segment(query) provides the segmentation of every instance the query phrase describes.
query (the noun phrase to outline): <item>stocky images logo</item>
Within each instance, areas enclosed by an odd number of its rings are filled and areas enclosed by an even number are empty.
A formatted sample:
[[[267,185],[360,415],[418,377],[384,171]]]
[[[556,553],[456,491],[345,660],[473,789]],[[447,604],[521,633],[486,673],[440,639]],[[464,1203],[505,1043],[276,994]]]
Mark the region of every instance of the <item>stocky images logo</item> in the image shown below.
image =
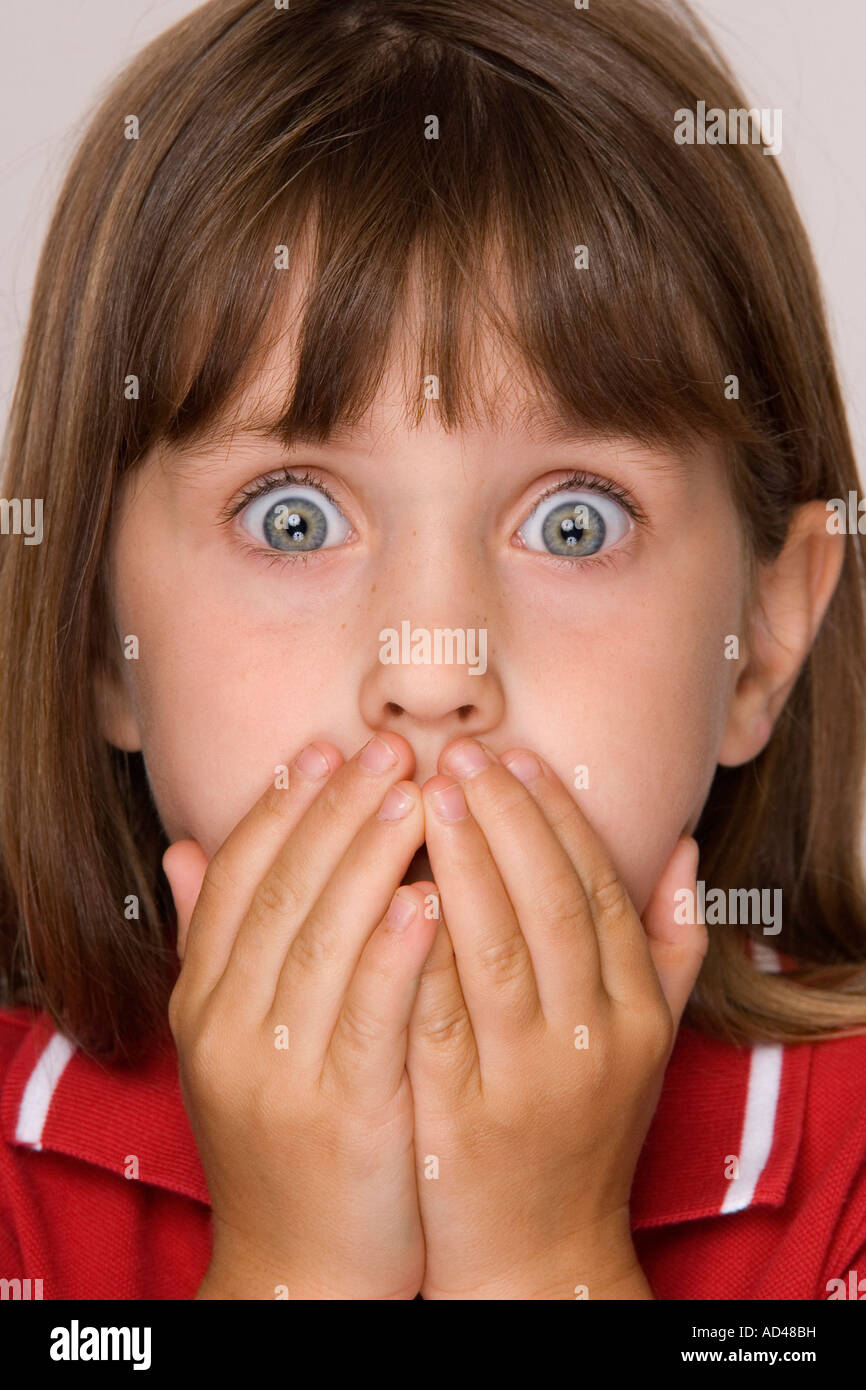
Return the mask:
[[[674,112],[674,139],[676,144],[764,144],[763,155],[778,155],[782,148],[782,109],[733,108],[726,110],[714,107],[708,110],[705,101],[697,101],[696,112],[688,108],[680,108]]]
[[[486,671],[487,629],[440,629],[412,628],[409,620],[403,620],[399,632],[393,628],[382,629],[379,634],[380,647],[379,660],[384,664],[449,664],[470,665],[469,675],[479,675]]]
[[[866,1277],[858,1280],[858,1271],[852,1269],[847,1272],[847,1289],[844,1278],[835,1278],[827,1281],[826,1288],[828,1292],[828,1301],[837,1300],[849,1300],[862,1301],[866,1300]]]
[[[151,1327],[104,1327],[86,1326],[80,1329],[78,1320],[73,1319],[69,1327],[57,1326],[51,1332],[50,1357],[56,1361],[133,1361],[133,1370],[148,1370],[151,1365]]]
[[[756,925],[764,923],[763,934],[774,935],[780,933],[782,922],[782,889],[730,889],[726,895],[724,889],[711,889],[707,892],[705,881],[697,880],[697,902],[691,889],[680,889],[674,894],[676,922],[694,924],[699,921],[707,925],[749,923]],[[772,908],[770,897],[772,891]]]

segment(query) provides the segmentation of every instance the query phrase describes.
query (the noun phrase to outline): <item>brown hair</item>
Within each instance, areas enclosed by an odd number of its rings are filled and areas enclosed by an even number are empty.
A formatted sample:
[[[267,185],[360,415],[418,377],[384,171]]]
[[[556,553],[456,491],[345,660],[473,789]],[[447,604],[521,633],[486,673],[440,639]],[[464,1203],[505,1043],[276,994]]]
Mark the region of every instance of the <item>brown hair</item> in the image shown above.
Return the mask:
[[[676,145],[674,112],[695,106],[744,107],[730,73],[685,5],[641,0],[594,0],[585,11],[551,0],[293,0],[289,10],[251,0],[212,0],[148,46],[112,87],[90,124],[60,196],[41,259],[8,436],[5,495],[46,499],[45,544],[4,543],[0,573],[0,845],[0,967],[7,1000],[46,1008],[58,1026],[90,1054],[131,1061],[167,1032],[167,998],[176,974],[172,906],[159,858],[166,846],[141,757],[108,746],[98,731],[92,672],[119,662],[105,567],[113,505],[122,478],[161,440],[182,448],[215,424],[251,369],[287,284],[302,229],[315,228],[315,254],[299,324],[297,372],[279,428],[286,442],[360,420],[374,398],[411,281],[423,287],[417,363],[407,370],[407,414],[416,421],[432,407],[447,430],[478,416],[467,314],[481,304],[544,397],[577,425],[657,444],[703,437],[723,444],[752,564],[778,554],[797,504],[844,495],[858,483],[811,254],[777,161],[758,145]],[[789,974],[761,974],[731,929],[715,933],[686,1020],[733,1042],[816,1038],[866,1027],[864,896],[860,857],[866,665],[863,537],[852,535],[829,611],[765,750],[745,767],[718,768],[697,833],[704,880],[721,888],[759,882],[783,889],[786,952],[802,966]],[[513,301],[506,314],[491,289],[490,266],[505,267]],[[425,402],[421,382],[431,368],[440,378],[440,399]],[[575,271],[575,246],[589,247],[589,270]],[[739,376],[739,400],[725,399],[724,378]],[[289,272],[275,268],[276,246],[289,247]],[[139,139],[123,138],[130,113],[140,121]],[[124,395],[127,376],[139,378],[139,398]],[[139,917],[124,916],[128,894],[138,897]]]

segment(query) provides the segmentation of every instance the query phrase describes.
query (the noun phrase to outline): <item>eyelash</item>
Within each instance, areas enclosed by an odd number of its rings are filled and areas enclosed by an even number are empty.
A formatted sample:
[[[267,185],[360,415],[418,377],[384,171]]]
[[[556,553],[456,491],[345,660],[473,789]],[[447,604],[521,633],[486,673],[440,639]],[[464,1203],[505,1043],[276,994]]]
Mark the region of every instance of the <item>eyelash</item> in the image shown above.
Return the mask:
[[[611,497],[620,504],[638,525],[644,528],[649,527],[649,519],[629,492],[610,480],[580,470],[572,473],[554,484],[539,496],[531,510],[535,510],[544,500],[559,493],[577,490],[600,493]],[[281,485],[309,486],[318,490],[336,507],[341,510],[335,497],[320,479],[308,472],[300,474],[285,467],[248,485],[237,498],[220,512],[221,523],[229,523],[255,499]],[[253,545],[243,544],[243,550],[264,560],[268,565],[306,563],[320,552],[314,551],[289,553],[265,550]],[[580,559],[572,559],[536,553],[558,568],[567,568],[573,572],[592,566],[616,565],[617,555],[601,554]]]
[[[280,485],[308,486],[316,488],[331,501],[334,506],[339,506],[332,494],[320,480],[308,472],[304,474],[295,473],[287,468],[283,468],[258,480],[244,488],[237,499],[229,504],[220,514],[221,521],[229,522],[257,497],[273,490]]]

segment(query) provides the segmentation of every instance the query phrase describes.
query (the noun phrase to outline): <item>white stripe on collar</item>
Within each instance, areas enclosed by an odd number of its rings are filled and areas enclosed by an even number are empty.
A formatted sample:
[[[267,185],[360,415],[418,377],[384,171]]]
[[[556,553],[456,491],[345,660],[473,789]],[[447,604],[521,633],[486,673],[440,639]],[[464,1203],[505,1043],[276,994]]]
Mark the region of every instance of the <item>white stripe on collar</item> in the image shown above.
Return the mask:
[[[747,1097],[739,1155],[739,1176],[731,1181],[719,1212],[726,1213],[742,1210],[752,1203],[758,1183],[766,1165],[773,1144],[785,1049],[781,1043],[754,1043],[751,1051]],[[771,945],[761,941],[751,941],[751,955],[756,968],[763,973],[777,973],[782,969],[779,957]]]
[[[39,1151],[42,1147],[41,1140],[49,1108],[57,1086],[65,1069],[75,1050],[75,1044],[59,1032],[55,1032],[43,1050],[28,1080],[22,1096],[15,1135],[16,1141],[31,1145]]]

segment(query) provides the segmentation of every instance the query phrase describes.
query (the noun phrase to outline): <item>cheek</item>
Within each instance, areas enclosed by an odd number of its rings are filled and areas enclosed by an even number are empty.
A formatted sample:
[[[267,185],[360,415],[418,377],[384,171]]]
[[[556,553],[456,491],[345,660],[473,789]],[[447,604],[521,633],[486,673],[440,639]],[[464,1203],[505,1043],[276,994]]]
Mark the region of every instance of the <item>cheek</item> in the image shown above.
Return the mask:
[[[151,594],[138,626],[125,629],[139,633],[140,656],[134,675],[145,764],[154,798],[169,839],[195,838],[210,857],[275,777],[279,763],[288,764],[305,743],[316,737],[334,737],[340,701],[339,666],[347,657],[336,641],[323,647],[319,635],[297,625],[258,624],[233,610],[231,601],[177,605],[176,598]],[[293,652],[304,679],[294,678]],[[303,656],[311,649],[318,653],[314,663]]]
[[[726,602],[695,614],[684,604],[678,617],[649,603],[644,610],[591,638],[583,632],[579,642],[534,640],[531,693],[522,724],[527,742],[546,758],[599,835],[638,912],[642,913],[679,837],[694,826],[711,784],[724,728],[727,702],[736,669],[723,657],[723,639],[731,624]],[[649,617],[654,610],[670,615],[654,623]]]

